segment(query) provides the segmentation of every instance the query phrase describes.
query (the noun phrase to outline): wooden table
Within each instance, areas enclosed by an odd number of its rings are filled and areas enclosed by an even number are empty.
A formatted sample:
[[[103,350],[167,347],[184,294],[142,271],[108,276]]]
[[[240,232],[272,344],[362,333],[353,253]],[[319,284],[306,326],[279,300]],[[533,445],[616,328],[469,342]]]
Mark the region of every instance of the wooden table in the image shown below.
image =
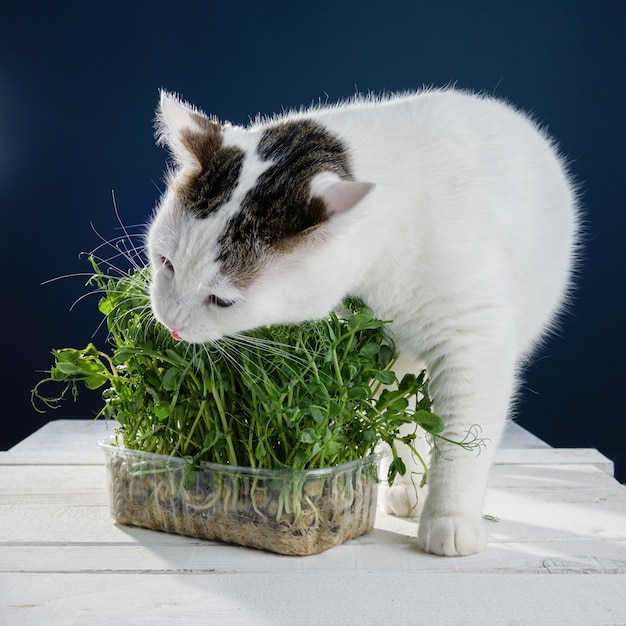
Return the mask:
[[[393,624],[397,626],[427,624],[626,625],[626,488],[612,478],[612,463],[595,450],[555,450],[515,425],[510,426],[493,470],[484,511],[495,519],[489,523],[489,545],[480,555],[448,559],[425,554],[415,548],[416,522],[378,514],[374,532],[316,556],[290,557],[142,529],[115,525],[109,516],[103,457],[95,443],[107,433],[105,423],[58,419],[6,452],[0,452],[0,625],[180,624],[311,625]]]

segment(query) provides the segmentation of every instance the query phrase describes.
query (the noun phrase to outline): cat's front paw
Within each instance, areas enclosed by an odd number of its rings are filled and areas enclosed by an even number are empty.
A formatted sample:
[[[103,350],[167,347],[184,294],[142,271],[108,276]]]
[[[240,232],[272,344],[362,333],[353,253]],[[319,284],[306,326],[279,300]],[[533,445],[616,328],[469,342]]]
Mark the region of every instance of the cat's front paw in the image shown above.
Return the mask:
[[[426,495],[426,487],[417,487],[412,483],[398,482],[390,486],[388,486],[382,489],[380,499],[382,509],[385,513],[399,517],[408,517],[415,518],[419,517],[423,508]]]
[[[485,525],[481,517],[457,515],[438,515],[420,519],[418,534],[418,545],[426,552],[444,556],[464,556],[476,553],[483,549],[486,543],[486,530]]]

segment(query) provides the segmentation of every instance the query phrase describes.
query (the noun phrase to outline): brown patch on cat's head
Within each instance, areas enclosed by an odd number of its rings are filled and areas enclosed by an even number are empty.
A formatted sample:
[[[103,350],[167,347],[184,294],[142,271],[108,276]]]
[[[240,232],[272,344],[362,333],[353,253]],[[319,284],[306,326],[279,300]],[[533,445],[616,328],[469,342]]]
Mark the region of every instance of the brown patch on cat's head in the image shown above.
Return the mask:
[[[321,198],[310,198],[310,183],[315,175],[324,171],[334,172],[347,181],[353,179],[346,149],[339,139],[316,122],[305,119],[278,123],[266,129],[261,136],[257,150],[261,159],[272,162],[271,166],[261,174],[255,187],[249,191],[244,199],[239,213],[233,217],[220,241],[221,251],[218,257],[222,264],[223,271],[231,275],[245,275],[250,272],[269,254],[286,252],[300,245],[304,238],[328,218],[326,208]]]
[[[181,140],[197,161],[198,169],[188,174],[176,184],[176,191],[184,209],[196,217],[202,219],[207,217],[216,211],[230,199],[239,179],[245,152],[234,146],[223,147],[222,128],[220,124],[195,113],[194,120],[201,130],[187,128],[181,132]]]

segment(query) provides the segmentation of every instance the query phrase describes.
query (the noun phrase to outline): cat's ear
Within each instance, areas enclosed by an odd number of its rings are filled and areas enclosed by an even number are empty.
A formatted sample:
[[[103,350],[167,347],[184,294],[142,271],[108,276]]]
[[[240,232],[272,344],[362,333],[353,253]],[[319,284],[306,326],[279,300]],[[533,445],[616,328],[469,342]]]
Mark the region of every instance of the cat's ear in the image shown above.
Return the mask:
[[[161,89],[159,106],[157,110],[156,120],[157,142],[168,147],[179,165],[199,166],[199,161],[188,141],[189,134],[201,133],[205,124],[211,122],[205,115],[190,105],[182,101],[174,94]]]
[[[345,180],[340,178],[335,174],[330,172],[324,172],[315,176],[312,181],[310,192],[311,198],[320,198],[324,203],[329,217],[347,212],[355,206],[374,189],[375,185],[372,183]]]

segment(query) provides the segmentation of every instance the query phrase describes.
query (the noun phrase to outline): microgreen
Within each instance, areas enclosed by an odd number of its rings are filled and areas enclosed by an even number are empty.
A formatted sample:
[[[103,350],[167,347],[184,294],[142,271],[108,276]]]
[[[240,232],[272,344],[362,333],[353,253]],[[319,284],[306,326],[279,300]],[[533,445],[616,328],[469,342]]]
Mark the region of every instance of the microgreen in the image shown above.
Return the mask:
[[[320,320],[299,325],[262,328],[205,345],[191,345],[176,341],[152,316],[149,304],[150,268],[139,266],[115,276],[104,272],[94,257],[90,257],[93,273],[87,284],[102,293],[98,308],[105,317],[110,337],[105,351],[90,343],[82,349],[53,349],[54,365],[33,391],[33,402],[55,409],[65,397],[77,398],[82,385],[89,390],[102,390],[103,405],[97,417],[117,419],[125,447],[131,449],[216,463],[270,469],[305,469],[329,467],[368,456],[383,441],[393,450],[388,479],[407,471],[395,448],[398,441],[408,445],[426,470],[426,464],[412,445],[420,428],[436,441],[445,428],[441,418],[432,412],[425,372],[397,379],[393,369],[397,353],[387,330],[388,322],[377,319],[370,308],[355,300],[346,300],[344,309]],[[468,449],[481,446],[481,441],[475,436],[458,443]],[[399,434],[404,424],[415,424],[414,435]],[[48,395],[48,383],[61,384],[59,394]]]

